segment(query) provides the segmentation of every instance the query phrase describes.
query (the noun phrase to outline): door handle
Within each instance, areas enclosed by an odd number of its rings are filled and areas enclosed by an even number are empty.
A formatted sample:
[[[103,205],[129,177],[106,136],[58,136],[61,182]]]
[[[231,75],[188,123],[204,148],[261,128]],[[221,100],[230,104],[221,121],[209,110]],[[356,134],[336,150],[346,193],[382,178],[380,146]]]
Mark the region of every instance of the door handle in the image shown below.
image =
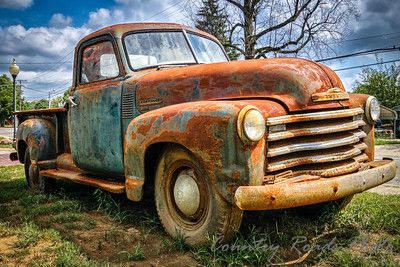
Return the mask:
[[[78,105],[73,101],[75,101],[75,97],[73,96],[69,96],[68,98],[71,105],[71,107],[76,106]]]

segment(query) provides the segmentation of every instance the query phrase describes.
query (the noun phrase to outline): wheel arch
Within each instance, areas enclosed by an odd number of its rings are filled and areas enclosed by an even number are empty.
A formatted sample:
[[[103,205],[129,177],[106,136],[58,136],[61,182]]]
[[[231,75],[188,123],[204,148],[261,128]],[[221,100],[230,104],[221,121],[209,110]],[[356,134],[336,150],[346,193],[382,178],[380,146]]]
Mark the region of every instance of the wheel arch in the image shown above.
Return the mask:
[[[264,150],[264,140],[253,147],[245,146],[237,135],[236,128],[237,116],[241,109],[250,103],[243,101],[199,101],[174,105],[150,111],[137,117],[130,122],[125,133],[124,144],[124,158],[127,198],[134,201],[140,201],[143,197],[143,189],[148,178],[153,174],[157,164],[154,159],[166,144],[173,144],[182,146],[194,155],[205,169],[210,180],[217,187],[217,191],[229,202],[234,202],[232,193],[235,185],[249,183],[249,177],[261,177],[263,163],[250,161],[249,158],[257,154],[262,161],[262,154]]]
[[[23,121],[18,127],[16,136],[17,142],[17,150],[19,161],[23,162],[26,149],[28,149],[31,156],[32,160],[43,160],[52,159],[56,157],[56,128],[54,124],[50,121],[45,119],[37,118],[33,118]]]

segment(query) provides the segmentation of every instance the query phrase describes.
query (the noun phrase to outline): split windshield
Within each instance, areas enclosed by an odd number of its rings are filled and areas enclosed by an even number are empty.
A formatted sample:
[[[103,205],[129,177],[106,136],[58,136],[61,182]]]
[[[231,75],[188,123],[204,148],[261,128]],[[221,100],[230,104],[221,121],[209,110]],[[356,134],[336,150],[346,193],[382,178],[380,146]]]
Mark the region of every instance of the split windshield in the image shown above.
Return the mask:
[[[155,66],[168,65],[174,65],[221,62],[228,61],[221,47],[215,42],[211,40],[194,34],[188,33],[189,44],[183,32],[144,32],[142,33],[133,33],[125,37],[124,41],[130,65],[133,69],[138,69]],[[193,54],[190,45],[191,45],[196,54],[196,59]],[[198,62],[195,62],[197,57]]]

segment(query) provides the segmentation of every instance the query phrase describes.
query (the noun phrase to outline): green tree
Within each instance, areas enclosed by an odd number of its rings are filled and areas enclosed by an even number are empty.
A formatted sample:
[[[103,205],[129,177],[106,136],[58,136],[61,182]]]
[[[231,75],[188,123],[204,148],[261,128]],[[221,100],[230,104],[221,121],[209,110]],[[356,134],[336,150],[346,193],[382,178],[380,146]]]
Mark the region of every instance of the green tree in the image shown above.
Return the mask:
[[[8,78],[7,75],[3,74],[0,78],[0,126],[4,126],[6,119],[12,118],[11,117],[13,109],[13,85],[11,79]],[[16,96],[17,102],[18,104],[21,98],[21,92],[20,87],[18,84],[16,87]]]
[[[56,108],[64,106],[64,104],[68,101],[69,93],[70,88],[69,88],[62,94],[64,95],[53,98],[51,102],[51,106],[52,108]]]
[[[33,109],[44,109],[48,108],[48,99],[39,99],[41,100],[34,101],[33,104]]]
[[[240,54],[229,45],[228,28],[228,16],[225,10],[218,5],[218,0],[202,0],[201,6],[196,14],[195,27],[212,35],[216,37],[221,43],[224,47],[228,55],[231,60],[236,60]]]
[[[400,105],[400,88],[396,84],[396,80],[400,73],[400,67],[396,67],[395,65],[390,66],[390,67],[382,69],[375,69],[367,68],[363,69],[360,75],[360,81],[357,81],[354,92],[359,93],[367,94],[375,96],[379,100],[382,105],[391,108]]]

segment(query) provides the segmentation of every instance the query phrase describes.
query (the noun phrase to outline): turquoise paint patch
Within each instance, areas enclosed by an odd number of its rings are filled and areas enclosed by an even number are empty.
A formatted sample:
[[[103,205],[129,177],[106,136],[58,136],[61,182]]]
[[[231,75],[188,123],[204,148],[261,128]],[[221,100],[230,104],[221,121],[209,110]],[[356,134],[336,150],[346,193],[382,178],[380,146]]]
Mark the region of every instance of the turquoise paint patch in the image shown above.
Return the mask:
[[[74,94],[78,105],[71,108],[70,125],[71,149],[73,158],[78,167],[82,169],[93,173],[124,174],[123,157],[122,122],[121,121],[121,88],[109,86],[99,90],[77,90]]]

